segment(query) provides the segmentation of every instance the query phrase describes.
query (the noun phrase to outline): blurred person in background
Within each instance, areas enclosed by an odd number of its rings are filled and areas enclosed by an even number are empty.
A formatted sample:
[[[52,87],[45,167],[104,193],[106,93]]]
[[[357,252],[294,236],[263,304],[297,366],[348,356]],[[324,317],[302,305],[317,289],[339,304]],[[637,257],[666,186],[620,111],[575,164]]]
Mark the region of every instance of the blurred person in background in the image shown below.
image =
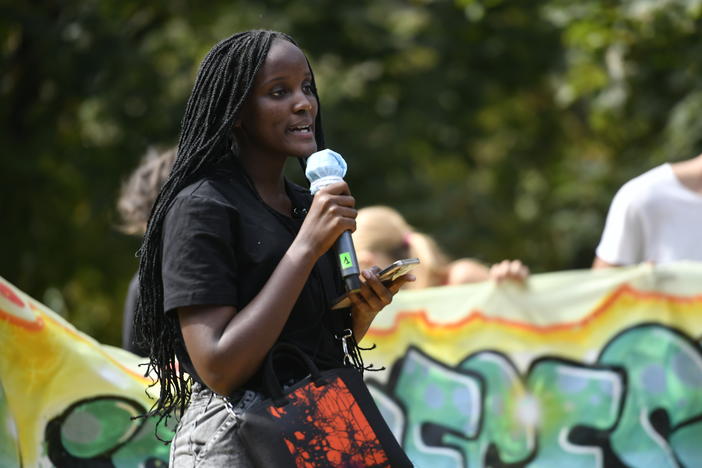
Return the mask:
[[[361,268],[368,268],[374,265],[384,267],[399,259],[415,257],[419,258],[421,263],[412,270],[417,280],[406,285],[407,289],[418,289],[437,286],[462,284],[493,280],[498,282],[508,280],[525,281],[529,274],[529,269],[518,260],[505,260],[489,267],[477,260],[470,258],[463,258],[452,260],[443,252],[434,239],[426,234],[415,231],[398,211],[388,206],[371,206],[360,209],[356,220],[357,228],[353,235],[354,243]]]
[[[150,148],[139,165],[131,174],[122,185],[117,203],[117,209],[121,219],[118,229],[126,234],[142,237],[146,231],[147,224],[151,210],[161,188],[169,174],[176,156],[176,148],[171,148],[164,151],[159,151],[154,148]],[[122,348],[141,356],[146,356],[149,350],[143,345],[137,344],[134,339],[134,318],[138,297],[138,274],[135,273],[129,284],[123,311],[122,336]]]
[[[702,153],[694,158],[679,162],[662,164],[628,181],[618,190],[611,203],[602,235],[593,264],[593,268],[603,268],[638,264],[642,262],[664,263],[682,260],[702,261]]]

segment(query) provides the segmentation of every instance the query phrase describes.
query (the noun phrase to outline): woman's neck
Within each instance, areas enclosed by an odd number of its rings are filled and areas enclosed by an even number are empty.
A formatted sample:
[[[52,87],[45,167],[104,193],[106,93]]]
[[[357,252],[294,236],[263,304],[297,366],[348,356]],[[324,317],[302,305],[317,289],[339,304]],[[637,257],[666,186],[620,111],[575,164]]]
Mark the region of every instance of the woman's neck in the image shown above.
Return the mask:
[[[265,203],[282,214],[289,216],[291,211],[291,203],[285,187],[285,183],[283,172],[285,161],[272,158],[267,158],[261,155],[249,155],[241,154],[240,159],[248,175],[252,181],[256,190]]]

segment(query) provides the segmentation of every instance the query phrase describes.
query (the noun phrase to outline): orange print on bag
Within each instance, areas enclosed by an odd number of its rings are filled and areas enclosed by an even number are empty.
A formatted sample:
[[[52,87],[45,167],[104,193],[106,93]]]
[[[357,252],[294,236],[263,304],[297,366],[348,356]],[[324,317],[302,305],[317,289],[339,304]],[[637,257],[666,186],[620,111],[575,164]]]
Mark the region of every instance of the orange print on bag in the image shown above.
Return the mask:
[[[304,422],[304,426],[297,425],[292,431],[282,433],[286,444],[298,468],[312,468],[320,466],[360,467],[389,467],[389,461],[373,430],[343,381],[339,377],[334,381],[321,387],[311,383],[299,388],[288,396],[289,403],[282,407],[269,406],[268,410],[273,417]]]

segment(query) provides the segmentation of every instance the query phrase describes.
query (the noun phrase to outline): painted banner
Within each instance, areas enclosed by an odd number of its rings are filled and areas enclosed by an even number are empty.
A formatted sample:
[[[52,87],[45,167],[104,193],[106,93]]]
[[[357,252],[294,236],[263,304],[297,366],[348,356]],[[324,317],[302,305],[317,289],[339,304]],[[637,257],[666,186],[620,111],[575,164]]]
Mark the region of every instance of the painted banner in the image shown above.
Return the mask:
[[[396,436],[417,467],[702,467],[702,264],[682,263],[654,268],[650,265],[601,271],[578,271],[533,275],[525,285],[488,283],[402,292],[376,319],[361,345],[377,347],[364,353],[364,360],[386,370],[366,373],[371,391]],[[167,465],[168,448],[154,436],[154,421],[132,418],[151,406],[139,360],[129,353],[98,343],[0,277],[0,467],[154,467]],[[160,429],[163,439],[173,436],[169,429]]]
[[[364,361],[387,369],[367,376],[367,380],[386,420],[417,467],[571,467],[701,467],[702,463],[702,264],[683,263],[655,268],[650,265],[602,271],[582,271],[535,275],[524,288],[514,284],[479,284],[402,293],[377,318],[361,346],[376,345],[375,349],[364,353]]]
[[[167,467],[169,448],[155,436],[155,423],[153,419],[133,418],[152,406],[153,401],[145,394],[151,380],[145,379],[137,357],[120,349],[102,345],[77,330],[58,315],[23,293],[0,277],[0,468],[25,467]],[[170,440],[172,432],[161,426],[159,435]]]

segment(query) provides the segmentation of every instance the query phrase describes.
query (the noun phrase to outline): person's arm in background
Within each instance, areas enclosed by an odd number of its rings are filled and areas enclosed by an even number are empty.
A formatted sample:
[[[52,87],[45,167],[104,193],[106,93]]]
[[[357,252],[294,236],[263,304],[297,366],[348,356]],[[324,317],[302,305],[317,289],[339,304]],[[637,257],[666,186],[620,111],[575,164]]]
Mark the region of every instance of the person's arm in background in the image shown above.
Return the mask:
[[[636,212],[640,200],[633,180],[623,185],[614,197],[610,206],[600,242],[596,249],[596,254],[591,268],[595,269],[615,267],[638,263],[644,260],[642,254],[643,233]]]
[[[454,285],[481,282],[491,280],[499,283],[505,281],[515,281],[521,283],[525,283],[530,274],[529,268],[519,260],[504,260],[494,264],[489,268],[480,262],[469,258],[463,258],[452,261],[448,266],[446,285]]]
[[[594,269],[610,268],[623,266],[619,264],[610,263],[602,259],[597,256],[596,255],[591,268]]]

